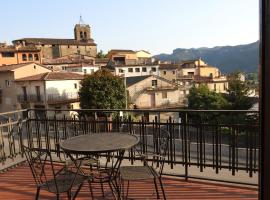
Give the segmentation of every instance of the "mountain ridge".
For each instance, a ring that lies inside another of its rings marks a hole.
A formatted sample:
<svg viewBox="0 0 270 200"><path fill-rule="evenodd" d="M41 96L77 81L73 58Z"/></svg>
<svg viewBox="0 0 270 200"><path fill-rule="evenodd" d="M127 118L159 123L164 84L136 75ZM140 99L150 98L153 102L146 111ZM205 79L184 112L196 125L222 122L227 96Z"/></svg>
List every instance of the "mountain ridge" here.
<svg viewBox="0 0 270 200"><path fill-rule="evenodd" d="M166 61L177 62L185 60L195 59L200 58L209 64L217 67L224 73L228 73L239 70L248 73L254 73L258 72L259 58L259 41L251 43L232 46L229 45L225 46L216 46L211 48L207 47L193 48L188 49L184 48L177 48L173 50L172 54L167 54L163 53L153 56L162 61Z"/></svg>

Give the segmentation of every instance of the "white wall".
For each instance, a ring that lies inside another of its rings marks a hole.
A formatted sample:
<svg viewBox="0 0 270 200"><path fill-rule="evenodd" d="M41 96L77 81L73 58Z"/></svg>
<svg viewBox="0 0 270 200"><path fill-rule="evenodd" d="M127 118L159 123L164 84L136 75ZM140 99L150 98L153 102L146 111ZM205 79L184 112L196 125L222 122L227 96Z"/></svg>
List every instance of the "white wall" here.
<svg viewBox="0 0 270 200"><path fill-rule="evenodd" d="M115 69L115 75L127 77L138 76L152 75L151 74L155 75L159 75L159 66L157 65L147 65L143 66L137 65L139 66L116 66ZM128 69L131 68L133 69L133 72L129 72ZM146 72L144 72L143 73L142 68L146 68ZM153 73L152 68L156 68L156 71L154 72ZM136 68L140 69L139 70L139 72L136 72ZM124 72L120 72L121 69Z"/></svg>

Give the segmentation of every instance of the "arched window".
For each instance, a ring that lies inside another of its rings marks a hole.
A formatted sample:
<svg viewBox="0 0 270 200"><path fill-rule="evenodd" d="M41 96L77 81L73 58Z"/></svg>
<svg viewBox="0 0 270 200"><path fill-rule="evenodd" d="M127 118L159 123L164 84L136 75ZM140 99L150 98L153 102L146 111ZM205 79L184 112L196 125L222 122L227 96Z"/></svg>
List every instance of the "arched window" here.
<svg viewBox="0 0 270 200"><path fill-rule="evenodd" d="M84 39L87 39L87 32L84 32Z"/></svg>
<svg viewBox="0 0 270 200"><path fill-rule="evenodd" d="M80 38L83 39L83 32L81 30L80 34Z"/></svg>
<svg viewBox="0 0 270 200"><path fill-rule="evenodd" d="M27 55L26 54L22 54L22 59L23 61L27 61Z"/></svg>
<svg viewBox="0 0 270 200"><path fill-rule="evenodd" d="M28 54L28 59L29 61L33 61L33 55L32 54Z"/></svg>
<svg viewBox="0 0 270 200"><path fill-rule="evenodd" d="M34 54L35 61L39 61L39 55L38 54Z"/></svg>

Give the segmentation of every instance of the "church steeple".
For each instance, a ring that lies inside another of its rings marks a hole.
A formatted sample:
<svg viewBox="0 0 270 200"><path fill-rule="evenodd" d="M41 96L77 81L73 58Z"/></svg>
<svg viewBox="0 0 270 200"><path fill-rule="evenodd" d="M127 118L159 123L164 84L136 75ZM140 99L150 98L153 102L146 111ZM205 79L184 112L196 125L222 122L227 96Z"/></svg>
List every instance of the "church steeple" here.
<svg viewBox="0 0 270 200"><path fill-rule="evenodd" d="M85 24L82 18L82 16L80 16L80 20L78 25L77 23L74 28L74 36L76 40L83 41L87 41L91 39L91 33L90 26L87 24Z"/></svg>

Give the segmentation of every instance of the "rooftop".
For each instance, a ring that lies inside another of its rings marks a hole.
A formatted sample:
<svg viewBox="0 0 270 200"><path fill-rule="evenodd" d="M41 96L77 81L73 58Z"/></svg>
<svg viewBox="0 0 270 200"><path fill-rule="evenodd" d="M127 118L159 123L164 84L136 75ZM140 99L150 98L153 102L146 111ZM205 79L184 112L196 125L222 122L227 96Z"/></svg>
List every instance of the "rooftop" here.
<svg viewBox="0 0 270 200"><path fill-rule="evenodd" d="M22 38L20 39L14 40L13 43L24 41L29 44L40 45L54 45L52 44L59 45L87 45L96 46L93 39L85 41L80 41L73 39L65 39L47 38Z"/></svg>
<svg viewBox="0 0 270 200"><path fill-rule="evenodd" d="M7 46L1 47L0 45L0 52L40 52L40 49L35 48L37 47L31 46Z"/></svg>
<svg viewBox="0 0 270 200"><path fill-rule="evenodd" d="M15 80L18 81L43 81L60 80L80 80L84 78L84 76L77 73L67 72L45 72L47 73L37 74L39 75L30 76Z"/></svg>

